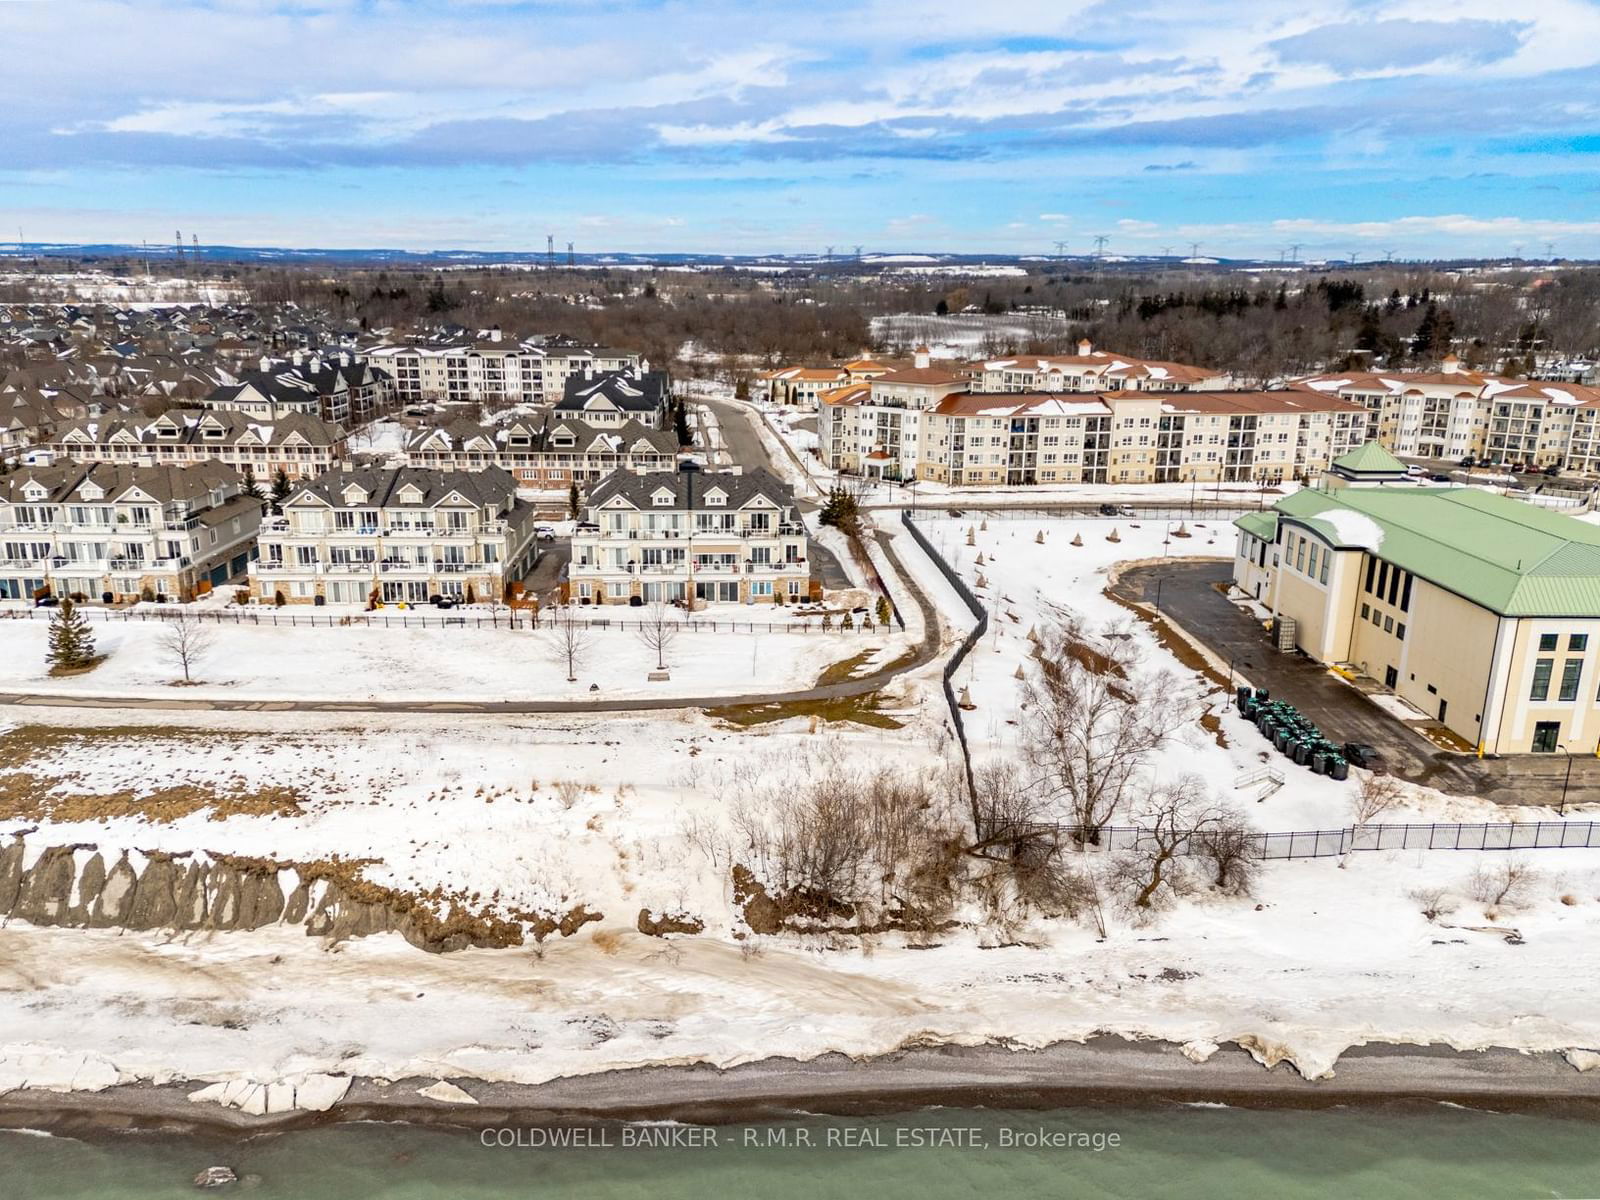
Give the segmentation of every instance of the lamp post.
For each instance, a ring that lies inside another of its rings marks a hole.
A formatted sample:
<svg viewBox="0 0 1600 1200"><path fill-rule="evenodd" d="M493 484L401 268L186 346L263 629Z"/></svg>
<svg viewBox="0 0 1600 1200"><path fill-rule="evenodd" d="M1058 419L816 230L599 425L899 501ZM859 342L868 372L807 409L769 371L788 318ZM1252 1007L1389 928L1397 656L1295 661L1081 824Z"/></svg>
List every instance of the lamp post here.
<svg viewBox="0 0 1600 1200"><path fill-rule="evenodd" d="M1563 743L1560 747L1566 757L1567 762L1564 776L1560 802L1558 812L1564 816L1573 758L1572 751Z"/></svg>
<svg viewBox="0 0 1600 1200"><path fill-rule="evenodd" d="M1161 592L1164 579L1158 576L1156 581L1155 604L1156 613L1159 615L1161 611Z"/></svg>

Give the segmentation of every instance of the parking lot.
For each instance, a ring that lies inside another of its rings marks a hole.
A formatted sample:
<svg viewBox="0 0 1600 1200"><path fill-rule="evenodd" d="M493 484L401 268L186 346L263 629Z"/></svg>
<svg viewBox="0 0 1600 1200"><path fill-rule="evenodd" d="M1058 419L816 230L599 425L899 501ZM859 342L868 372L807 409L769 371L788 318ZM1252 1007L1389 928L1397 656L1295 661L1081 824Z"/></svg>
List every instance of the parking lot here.
<svg viewBox="0 0 1600 1200"><path fill-rule="evenodd" d="M1394 775L1448 792L1475 795L1508 805L1560 803L1564 784L1567 804L1600 802L1600 760L1587 754L1570 759L1563 755L1523 755L1484 759L1439 748L1409 723L1389 715L1358 690L1303 654L1277 652L1261 624L1226 599L1221 589L1231 580L1231 562L1210 560L1175 562L1132 569L1123 574L1114 591L1124 599L1154 605L1159 580L1161 614L1256 686L1268 688L1273 696L1292 703L1335 742L1364 742L1375 746Z"/></svg>

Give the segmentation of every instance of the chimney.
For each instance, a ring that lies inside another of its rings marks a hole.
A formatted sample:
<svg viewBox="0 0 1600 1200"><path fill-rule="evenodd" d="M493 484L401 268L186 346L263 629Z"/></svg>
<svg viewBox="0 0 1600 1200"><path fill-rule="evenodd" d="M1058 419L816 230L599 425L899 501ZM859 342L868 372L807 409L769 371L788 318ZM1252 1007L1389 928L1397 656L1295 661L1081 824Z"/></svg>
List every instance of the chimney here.
<svg viewBox="0 0 1600 1200"><path fill-rule="evenodd" d="M931 363L931 353L929 348L925 345L921 345L915 349L913 359L913 364L916 369L927 369Z"/></svg>
<svg viewBox="0 0 1600 1200"><path fill-rule="evenodd" d="M1092 353L1093 347L1092 343L1088 338L1083 338L1078 341L1077 352L1080 357L1087 357Z"/></svg>
<svg viewBox="0 0 1600 1200"><path fill-rule="evenodd" d="M269 373L271 368L271 359L263 354L259 361L259 368L262 373Z"/></svg>
<svg viewBox="0 0 1600 1200"><path fill-rule="evenodd" d="M1441 364L1443 373L1448 374L1454 374L1459 372L1459 358L1452 353L1445 356Z"/></svg>
<svg viewBox="0 0 1600 1200"><path fill-rule="evenodd" d="M500 326L496 325L490 328L489 333L489 341L493 343L499 343L502 339L502 332Z"/></svg>
<svg viewBox="0 0 1600 1200"><path fill-rule="evenodd" d="M313 374L322 371L323 363L320 354L312 356L310 363L310 370Z"/></svg>

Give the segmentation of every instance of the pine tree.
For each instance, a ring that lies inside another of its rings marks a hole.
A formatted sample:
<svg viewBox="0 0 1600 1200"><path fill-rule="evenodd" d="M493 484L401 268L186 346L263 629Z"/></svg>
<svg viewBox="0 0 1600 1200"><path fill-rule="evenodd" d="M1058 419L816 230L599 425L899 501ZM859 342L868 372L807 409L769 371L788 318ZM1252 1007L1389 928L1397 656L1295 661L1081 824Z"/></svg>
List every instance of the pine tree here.
<svg viewBox="0 0 1600 1200"><path fill-rule="evenodd" d="M254 498L265 503L266 495L252 469L247 465L243 481L243 494Z"/></svg>
<svg viewBox="0 0 1600 1200"><path fill-rule="evenodd" d="M95 658L94 636L87 623L70 598L63 598L51 622L49 633L47 660L52 668L61 669L81 668L90 664Z"/></svg>
<svg viewBox="0 0 1600 1200"><path fill-rule="evenodd" d="M292 489L292 485L284 468L280 467L274 476L271 493L272 511L276 514L281 514L282 506Z"/></svg>
<svg viewBox="0 0 1600 1200"><path fill-rule="evenodd" d="M568 502L569 519L576 521L579 516L579 490L575 480L569 483Z"/></svg>

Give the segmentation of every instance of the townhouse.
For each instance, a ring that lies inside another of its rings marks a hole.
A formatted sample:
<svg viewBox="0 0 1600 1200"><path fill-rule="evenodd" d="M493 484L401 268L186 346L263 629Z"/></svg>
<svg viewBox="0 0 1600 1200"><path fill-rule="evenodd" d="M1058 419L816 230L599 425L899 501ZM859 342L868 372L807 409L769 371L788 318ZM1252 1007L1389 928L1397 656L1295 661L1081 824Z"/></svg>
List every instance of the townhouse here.
<svg viewBox="0 0 1600 1200"><path fill-rule="evenodd" d="M77 464L24 468L0 477L0 599L24 600L49 595L113 603L140 599L183 600L245 574L262 512L262 500L248 493L239 472L213 462L186 467Z"/></svg>
<svg viewBox="0 0 1600 1200"><path fill-rule="evenodd" d="M312 477L327 471L347 454L344 428L315 416L297 413L260 421L243 412L172 409L155 418L131 415L74 421L56 430L47 446L53 453L82 462L102 462L149 466L161 465L178 466L217 461L265 483L282 470L291 480Z"/></svg>
<svg viewBox="0 0 1600 1200"><path fill-rule="evenodd" d="M388 375L346 351L325 360L320 354L297 354L290 361L276 362L263 357L258 371L248 372L237 382L218 387L199 400L199 407L222 411L240 411L266 421L290 414L317 416L348 429L369 422L389 409L391 402Z"/></svg>
<svg viewBox="0 0 1600 1200"><path fill-rule="evenodd" d="M497 601L506 597L511 584L520 582L537 556L534 507L517 498L515 479L498 467L462 472L403 467L384 470L333 470L299 484L281 506L281 514L262 521L258 556L250 568L250 591L260 602L293 604L428 603L443 598L459 602Z"/></svg>
<svg viewBox="0 0 1600 1200"><path fill-rule="evenodd" d="M457 471L498 467L507 471L524 487L564 490L573 484L586 485L618 470L636 473L674 471L679 456L676 435L629 421L619 426L598 427L581 420L536 417L515 419L494 427L463 421L416 431L405 444L406 466Z"/></svg>
<svg viewBox="0 0 1600 1200"><path fill-rule="evenodd" d="M1381 456L1397 469L1394 458L1372 446L1341 460L1319 485L1280 499L1271 511L1241 517L1233 581L1272 611L1282 639L1320 662L1354 667L1485 753L1596 753L1600 741L1600 527L1476 488L1437 488L1360 482L1386 473L1363 470Z"/></svg>
<svg viewBox="0 0 1600 1200"><path fill-rule="evenodd" d="M822 394L843 386L878 377L896 369L896 365L880 362L864 355L840 366L813 367L787 366L758 374L751 384L751 396L753 400L812 410L820 408ZM918 353L926 353L926 348L919 348Z"/></svg>
<svg viewBox="0 0 1600 1200"><path fill-rule="evenodd" d="M641 605L660 601L695 607L705 603L791 603L810 596L810 570L807 537L790 488L762 468L744 472L702 472L688 461L676 473L649 475L615 472L590 489L585 518L573 537L566 596L572 603Z"/></svg>
<svg viewBox="0 0 1600 1200"><path fill-rule="evenodd" d="M567 380L563 397L553 407L553 415L559 418L576 418L595 426L619 427L631 422L655 429L666 429L669 395L667 375L663 372L626 370L571 377Z"/></svg>

